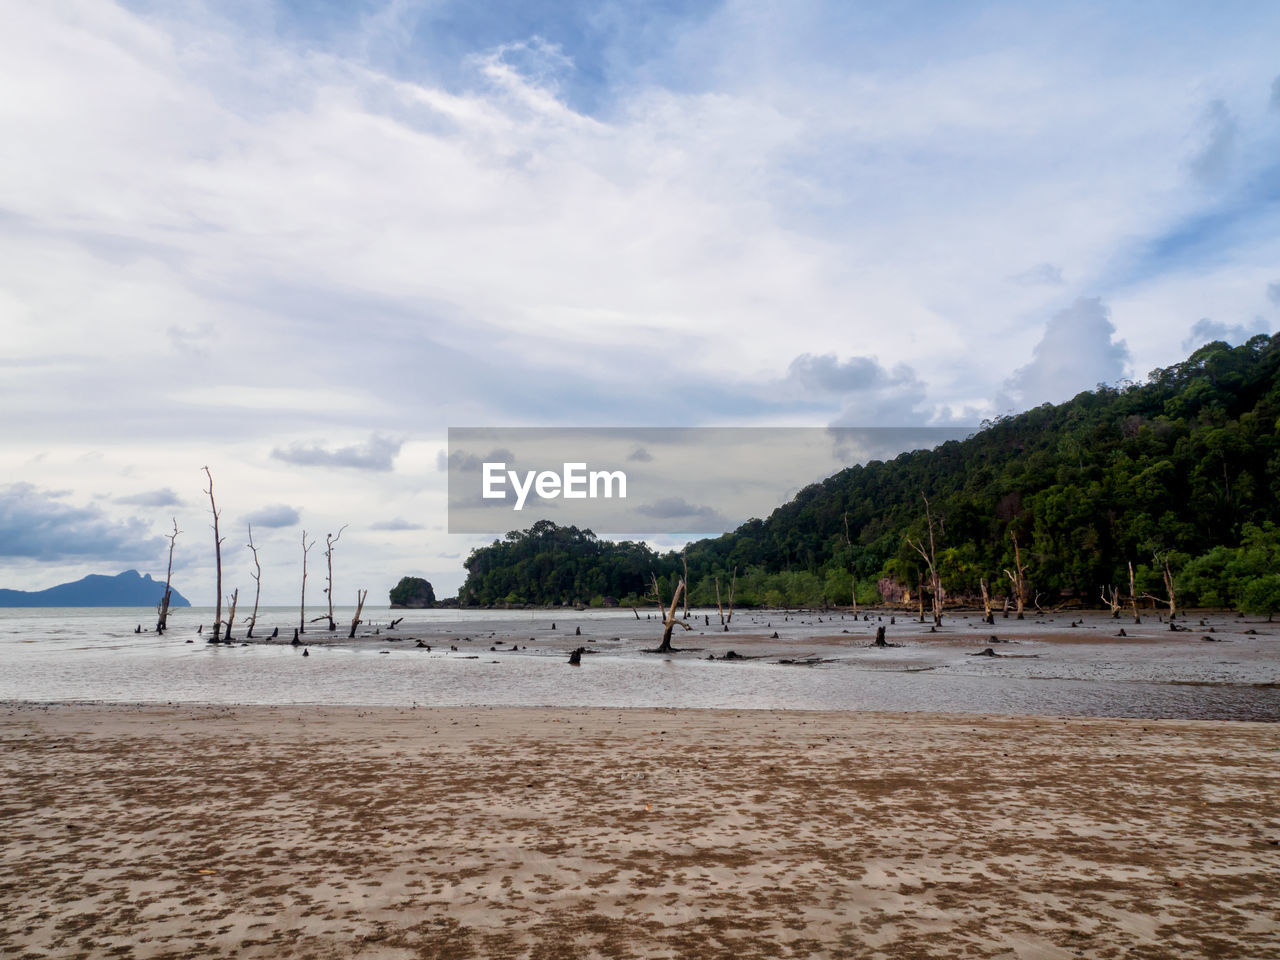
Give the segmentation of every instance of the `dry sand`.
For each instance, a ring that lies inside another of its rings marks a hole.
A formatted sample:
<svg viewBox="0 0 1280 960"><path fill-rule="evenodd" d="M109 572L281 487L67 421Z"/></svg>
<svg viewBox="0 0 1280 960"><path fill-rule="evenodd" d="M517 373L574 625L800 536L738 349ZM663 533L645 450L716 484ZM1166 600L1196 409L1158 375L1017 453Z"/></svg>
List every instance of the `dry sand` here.
<svg viewBox="0 0 1280 960"><path fill-rule="evenodd" d="M9 704L0 709L0 955L7 957L323 957L346 958L773 957L1276 958L1280 952L1280 726L1243 723L857 714L577 709L414 709L41 706Z"/></svg>

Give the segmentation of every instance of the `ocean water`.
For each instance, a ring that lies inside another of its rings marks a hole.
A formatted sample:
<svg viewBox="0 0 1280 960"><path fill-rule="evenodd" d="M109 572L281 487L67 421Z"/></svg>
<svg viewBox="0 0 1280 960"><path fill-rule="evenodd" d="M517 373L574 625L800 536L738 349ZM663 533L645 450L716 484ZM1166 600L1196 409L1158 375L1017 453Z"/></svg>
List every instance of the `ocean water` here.
<svg viewBox="0 0 1280 960"><path fill-rule="evenodd" d="M581 706L908 711L1280 721L1280 627L1224 617L1173 635L1163 624L1128 625L1128 639L1114 638L1118 623L1095 614L1070 629L1061 618L984 626L974 617L950 617L939 635L903 618L889 627L894 649L869 647L874 628L890 621L768 611L739 613L726 633L713 610L694 613L695 630L677 633L676 643L686 651L671 657L642 652L658 643L660 626L630 611L394 611L367 607L358 640L346 641L352 609L335 610L336 632L308 623L304 648L288 644L299 621L297 608L270 608L260 613L258 636L280 627L278 642L226 645L207 644L211 607L173 610L166 635L133 631L155 625L151 608L0 609L0 700L238 704ZM568 652L580 645L591 651L577 668L567 665ZM1000 657L974 657L998 636ZM748 659L722 659L730 649ZM1201 640L1212 625L1214 643ZM405 620L390 630L392 615Z"/></svg>

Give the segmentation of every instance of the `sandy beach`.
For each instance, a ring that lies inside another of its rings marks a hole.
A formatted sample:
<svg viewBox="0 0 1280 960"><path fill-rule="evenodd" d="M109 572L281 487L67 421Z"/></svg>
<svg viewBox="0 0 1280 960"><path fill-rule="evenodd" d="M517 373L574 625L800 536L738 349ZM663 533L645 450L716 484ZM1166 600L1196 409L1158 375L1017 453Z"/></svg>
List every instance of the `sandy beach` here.
<svg viewBox="0 0 1280 960"><path fill-rule="evenodd" d="M1275 957L1280 949L1280 725L1244 723L742 711L152 707L6 704L0 714L0 820L4 824L0 954L7 957L724 957Z"/></svg>

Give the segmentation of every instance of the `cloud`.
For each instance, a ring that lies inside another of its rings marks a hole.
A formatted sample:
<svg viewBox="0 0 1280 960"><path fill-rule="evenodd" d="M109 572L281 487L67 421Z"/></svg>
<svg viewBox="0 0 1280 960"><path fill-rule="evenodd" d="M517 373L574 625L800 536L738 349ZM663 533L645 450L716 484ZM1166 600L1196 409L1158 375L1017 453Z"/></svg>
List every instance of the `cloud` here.
<svg viewBox="0 0 1280 960"><path fill-rule="evenodd" d="M486 457L463 450L453 450L447 454L442 450L437 453L436 466L439 472L454 471L468 473L479 473L484 463L502 462L510 467L516 462L514 455L510 450L500 448L491 451Z"/></svg>
<svg viewBox="0 0 1280 960"><path fill-rule="evenodd" d="M655 457L643 447L638 447L628 455L627 460L633 462L652 462Z"/></svg>
<svg viewBox="0 0 1280 960"><path fill-rule="evenodd" d="M1230 325L1204 317L1196 322L1191 329L1189 336L1182 341L1182 349L1188 353L1207 343L1215 341L1224 341L1234 346L1245 342L1253 336L1270 332L1268 325L1259 317L1255 317L1252 323Z"/></svg>
<svg viewBox="0 0 1280 960"><path fill-rule="evenodd" d="M1267 291L1267 296L1271 303L1280 306L1280 282L1277 282L1268 284Z"/></svg>
<svg viewBox="0 0 1280 960"><path fill-rule="evenodd" d="M1280 111L1280 74L1272 81L1269 104L1269 108L1273 111Z"/></svg>
<svg viewBox="0 0 1280 960"><path fill-rule="evenodd" d="M1116 329L1110 318L1110 312L1099 298L1081 298L1049 319L1040 341L1034 347L1031 362L1017 370L1003 385L1008 394L1002 397L1002 405L1026 408L1042 402L1061 402L1099 383L1114 383L1124 377L1131 358L1125 341L1114 339Z"/></svg>
<svg viewBox="0 0 1280 960"><path fill-rule="evenodd" d="M1229 171L1234 158L1239 130L1238 122L1222 100L1213 100L1205 110L1203 122L1206 126L1205 141L1190 163L1192 172L1202 183L1211 184L1221 181Z"/></svg>
<svg viewBox="0 0 1280 960"><path fill-rule="evenodd" d="M165 540L152 535L148 524L136 518L112 520L96 507L78 507L62 502L58 494L39 490L29 483L16 483L0 489L0 558L20 558L42 562L95 561L117 564L152 561L164 552Z"/></svg>
<svg viewBox="0 0 1280 960"><path fill-rule="evenodd" d="M308 466L341 467L380 472L387 472L393 470L393 461L400 451L403 442L374 434L365 444L347 446L331 450L317 445L305 446L296 443L287 448L276 448L272 450L271 457L293 464Z"/></svg>
<svg viewBox="0 0 1280 960"><path fill-rule="evenodd" d="M380 521L375 522L370 525L370 530L381 531L412 531L425 529L423 524L410 522L400 518L395 518L390 520Z"/></svg>
<svg viewBox="0 0 1280 960"><path fill-rule="evenodd" d="M124 505L131 505L153 507L180 506L184 503L170 487L123 496L114 498L114 503Z"/></svg>
<svg viewBox="0 0 1280 960"><path fill-rule="evenodd" d="M1058 266L1047 262L1038 264L1030 269L1014 275L1011 279L1016 283L1027 286L1061 286L1064 282L1063 270Z"/></svg>
<svg viewBox="0 0 1280 960"><path fill-rule="evenodd" d="M897 426L918 424L930 418L922 409L926 399L926 388L909 365L900 364L888 369L874 357L854 356L842 361L833 353L819 355L803 354L793 359L783 382L783 389L799 397L807 397L843 406L843 412L831 425L854 426Z"/></svg>
<svg viewBox="0 0 1280 960"><path fill-rule="evenodd" d="M246 515L246 520L250 523L266 528L282 528L296 525L300 519L300 512L297 508L284 504L275 504L263 507Z"/></svg>
<svg viewBox="0 0 1280 960"><path fill-rule="evenodd" d="M636 507L637 513L654 519L679 522L687 531L718 531L730 529L731 524L720 512L709 506L689 504L683 497L669 497Z"/></svg>

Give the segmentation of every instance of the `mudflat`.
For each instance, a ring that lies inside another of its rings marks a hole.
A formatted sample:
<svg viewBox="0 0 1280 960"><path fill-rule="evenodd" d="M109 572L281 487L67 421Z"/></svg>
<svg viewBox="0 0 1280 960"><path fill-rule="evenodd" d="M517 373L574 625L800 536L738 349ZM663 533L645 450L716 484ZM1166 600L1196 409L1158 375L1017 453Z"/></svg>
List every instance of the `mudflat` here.
<svg viewBox="0 0 1280 960"><path fill-rule="evenodd" d="M1258 723L798 712L618 709L117 706L10 704L0 705L0 954L6 957L294 957L375 958L762 957L1275 958L1280 946L1280 725Z"/></svg>

